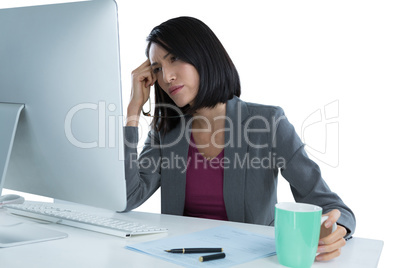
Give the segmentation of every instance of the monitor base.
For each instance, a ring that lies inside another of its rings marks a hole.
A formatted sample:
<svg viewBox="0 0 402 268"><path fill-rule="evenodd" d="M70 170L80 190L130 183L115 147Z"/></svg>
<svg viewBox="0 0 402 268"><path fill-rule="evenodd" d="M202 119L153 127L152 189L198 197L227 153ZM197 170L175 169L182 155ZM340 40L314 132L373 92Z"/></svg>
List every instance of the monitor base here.
<svg viewBox="0 0 402 268"><path fill-rule="evenodd" d="M42 242L51 240L60 239L68 237L69 236L65 233L50 229L42 227L39 223L30 222L26 222L16 221L17 217L10 215L5 208L0 208L0 248L12 247L17 246L34 243Z"/></svg>

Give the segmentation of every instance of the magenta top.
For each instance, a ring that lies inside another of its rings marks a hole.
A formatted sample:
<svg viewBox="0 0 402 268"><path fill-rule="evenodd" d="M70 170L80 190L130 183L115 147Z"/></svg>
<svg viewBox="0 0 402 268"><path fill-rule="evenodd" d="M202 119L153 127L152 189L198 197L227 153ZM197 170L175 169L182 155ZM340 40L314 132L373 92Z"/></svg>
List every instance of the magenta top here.
<svg viewBox="0 0 402 268"><path fill-rule="evenodd" d="M186 177L186 184L184 216L188 216L221 220L228 220L225 207L223 195L223 181L224 169L221 161L224 155L224 150L222 150L218 156L208 161L198 150L196 146L192 134L191 136L191 143L188 152L188 161Z"/></svg>

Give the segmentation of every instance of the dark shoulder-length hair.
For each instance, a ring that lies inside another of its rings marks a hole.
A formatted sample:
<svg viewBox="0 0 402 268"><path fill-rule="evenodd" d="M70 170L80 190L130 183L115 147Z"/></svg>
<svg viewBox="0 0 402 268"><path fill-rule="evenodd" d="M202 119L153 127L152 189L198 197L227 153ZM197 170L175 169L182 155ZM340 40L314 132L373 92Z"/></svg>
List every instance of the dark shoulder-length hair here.
<svg viewBox="0 0 402 268"><path fill-rule="evenodd" d="M191 107L188 105L181 108L177 107L173 101L162 89L156 81L155 86L155 108L154 112L155 116L152 123L153 128L165 134L176 126L180 120L179 114L192 114L197 110L201 108L213 108L219 103L225 103L235 96L239 97L241 92L239 75L233 63L225 49L217 37L207 25L198 19L190 17L178 17L169 20L155 27L151 32L147 38L148 44L146 50L146 55L149 59L149 50L152 43L157 44L181 60L194 66L198 73L199 77L199 89L193 104Z"/></svg>

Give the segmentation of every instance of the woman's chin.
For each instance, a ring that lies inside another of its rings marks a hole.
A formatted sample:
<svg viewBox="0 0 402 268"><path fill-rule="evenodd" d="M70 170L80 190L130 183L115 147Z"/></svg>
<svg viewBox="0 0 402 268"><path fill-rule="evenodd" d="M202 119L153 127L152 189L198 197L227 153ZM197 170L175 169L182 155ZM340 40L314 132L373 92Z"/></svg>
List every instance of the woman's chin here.
<svg viewBox="0 0 402 268"><path fill-rule="evenodd" d="M189 103L190 102L180 101L174 101L177 107L178 106L180 108L182 108L188 105L191 106L192 106L193 102Z"/></svg>

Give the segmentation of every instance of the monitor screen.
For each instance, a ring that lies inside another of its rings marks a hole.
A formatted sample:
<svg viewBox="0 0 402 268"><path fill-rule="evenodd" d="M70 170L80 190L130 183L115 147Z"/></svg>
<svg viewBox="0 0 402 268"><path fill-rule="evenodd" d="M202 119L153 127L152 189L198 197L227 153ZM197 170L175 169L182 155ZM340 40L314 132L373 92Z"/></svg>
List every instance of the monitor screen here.
<svg viewBox="0 0 402 268"><path fill-rule="evenodd" d="M122 110L117 5L113 0L95 0L82 2L4 9L0 9L0 106L7 107L9 103L24 105L19 117L15 120L4 111L0 121L13 120L17 121L14 142L0 133L0 144L10 145L11 150L7 161L0 157L0 168L4 166L0 173L0 187L29 193L119 211L125 209L126 201L123 142L123 114Z"/></svg>

